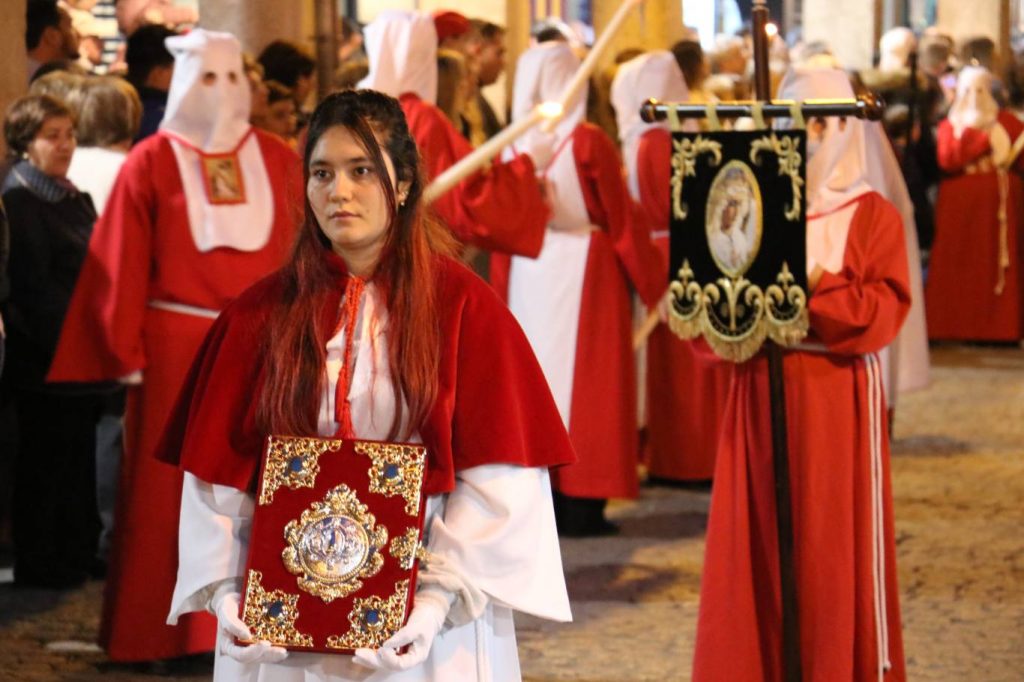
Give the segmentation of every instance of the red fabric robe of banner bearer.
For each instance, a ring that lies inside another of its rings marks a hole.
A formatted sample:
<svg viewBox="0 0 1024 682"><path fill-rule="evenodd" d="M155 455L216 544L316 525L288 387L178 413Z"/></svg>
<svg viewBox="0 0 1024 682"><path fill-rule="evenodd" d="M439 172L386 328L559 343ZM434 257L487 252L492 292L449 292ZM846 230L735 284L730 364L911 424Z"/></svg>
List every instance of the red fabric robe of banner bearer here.
<svg viewBox="0 0 1024 682"><path fill-rule="evenodd" d="M490 168L473 174L434 202L432 208L460 241L495 252L534 257L540 252L549 211L545 205L535 175L535 168L529 156L522 154L506 163L493 162ZM471 146L455 129L438 107L423 101L414 93L406 93L399 97L410 131L418 146L427 180L431 181L474 150Z"/></svg>
<svg viewBox="0 0 1024 682"><path fill-rule="evenodd" d="M856 682L905 680L896 574L888 441L880 367L875 354L894 339L910 307L909 282L900 213L876 193L861 195L851 222L840 272L824 274L810 301L810 344L821 345L821 351L786 351L784 369L802 667L804 682ZM760 355L735 369L715 471L699 610L693 680L697 682L732 680L781 682L781 611L767 360ZM891 667L884 676L879 675L880 651Z"/></svg>
<svg viewBox="0 0 1024 682"><path fill-rule="evenodd" d="M552 472L553 487L564 495L602 499L635 497L638 491L638 455L636 409L636 375L632 342L632 311L631 290L635 288L647 306L653 306L664 289L658 264L659 257L648 235L646 224L639 206L629 197L617 148L604 132L590 124L580 124L572 135L572 151L590 223L602 229L592 233L586 262L573 376L569 435L580 462ZM510 258L496 255L491 260L491 282L498 292L507 298Z"/></svg>
<svg viewBox="0 0 1024 682"><path fill-rule="evenodd" d="M151 300L169 302L218 311L250 284L280 266L290 246L302 200L301 165L296 155L275 137L255 131L274 194L275 218L269 242L259 251L243 252L223 247L204 253L197 251L190 229L184 192L172 146L162 134L149 137L132 150L119 175L103 216L98 220L68 313L49 379L64 381L112 380L142 369L144 383L129 388L125 425L125 447L118 490L116 532L107 579L100 642L114 661L153 660L213 649L216 623L206 614L190 614L174 627L165 624L177 571L177 532L182 476L177 469L153 458L153 451L195 353L214 320L150 307Z"/></svg>
<svg viewBox="0 0 1024 682"><path fill-rule="evenodd" d="M1024 244L1021 237L1024 221L1024 155L1019 155L1005 176L1006 242L1010 265L1004 270L1005 286L1000 294L995 291L998 280L1000 253L1000 174L991 163L992 150L987 132L966 127L959 139L954 138L952 125L944 119L938 126L938 161L944 172L952 174L941 182L936 207L936 233L931 255L926 290L927 333L931 339L1013 341L1024 338ZM1024 132L1024 125L1008 112L1000 110L997 121L1006 131L1012 144Z"/></svg>
<svg viewBox="0 0 1024 682"><path fill-rule="evenodd" d="M678 480L699 480L712 478L721 422L730 380L731 364L711 361L695 352L692 342L680 339L663 323L650 334L647 349L647 465L650 476ZM637 175L641 202L652 230L652 238L663 258L659 272L667 274L669 266L670 182L671 134L664 129L654 128L641 137L637 153Z"/></svg>

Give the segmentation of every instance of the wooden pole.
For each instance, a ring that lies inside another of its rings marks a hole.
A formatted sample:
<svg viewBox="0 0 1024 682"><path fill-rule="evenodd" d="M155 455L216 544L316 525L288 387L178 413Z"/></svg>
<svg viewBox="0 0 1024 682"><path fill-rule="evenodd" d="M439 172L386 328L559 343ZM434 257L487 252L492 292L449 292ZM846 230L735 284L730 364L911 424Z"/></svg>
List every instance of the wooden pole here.
<svg viewBox="0 0 1024 682"><path fill-rule="evenodd" d="M620 28L633 8L641 4L644 0L626 0L620 6L587 55L573 79L565 89L560 99L559 103L564 111L577 95L582 87L586 84L590 76L596 68L599 60L611 44L613 38ZM557 122L556 118L546 122L542 128L546 132L551 132Z"/></svg>
<svg viewBox="0 0 1024 682"><path fill-rule="evenodd" d="M322 99L334 89L334 77L337 66L339 19L337 3L333 0L314 0L315 18L316 69L318 84L318 99Z"/></svg>
<svg viewBox="0 0 1024 682"><path fill-rule="evenodd" d="M774 479L775 489L782 614L782 647L783 681L788 682L800 682L802 675L799 641L798 599L794 560L794 545L790 480L783 355L780 345L769 341L767 345L767 357L769 365L769 377ZM763 0L756 0L752 16L752 26L755 64L754 69L756 98L761 101L771 100L766 26L768 22L768 10Z"/></svg>

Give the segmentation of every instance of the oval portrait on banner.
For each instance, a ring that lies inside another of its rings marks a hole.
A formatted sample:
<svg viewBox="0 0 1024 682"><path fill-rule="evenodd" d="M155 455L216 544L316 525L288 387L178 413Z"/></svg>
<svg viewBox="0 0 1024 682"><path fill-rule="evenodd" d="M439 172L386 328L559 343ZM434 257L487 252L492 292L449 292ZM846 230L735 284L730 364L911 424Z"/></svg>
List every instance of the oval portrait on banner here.
<svg viewBox="0 0 1024 682"><path fill-rule="evenodd" d="M722 167L712 183L708 196L705 215L705 223L708 245L714 261L721 271L731 277L738 277L747 271L756 258L760 246L762 234L762 213L760 189L755 175L746 164L738 160L732 160Z"/></svg>

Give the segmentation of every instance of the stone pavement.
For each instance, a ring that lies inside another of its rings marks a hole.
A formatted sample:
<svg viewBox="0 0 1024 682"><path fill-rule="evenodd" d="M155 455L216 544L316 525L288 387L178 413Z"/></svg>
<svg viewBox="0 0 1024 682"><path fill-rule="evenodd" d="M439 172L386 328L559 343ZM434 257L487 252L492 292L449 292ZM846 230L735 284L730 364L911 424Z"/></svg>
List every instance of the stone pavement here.
<svg viewBox="0 0 1024 682"><path fill-rule="evenodd" d="M926 391L902 397L897 413L893 474L905 644L911 681L1024 681L1024 469L1024 350L947 346L933 351L933 385ZM621 523L622 533L614 538L563 541L563 552L575 617L573 624L559 625L521 616L517 620L523 669L527 682L681 682L689 680L708 494L703 490L653 486L644 488L639 501L615 505L610 514ZM93 583L75 592L18 591L0 584L0 679L41 681L134 680L200 680L209 678L209 663L196 660L174 675L161 677L106 663L100 653L62 653L45 649L47 643L64 640L91 641L97 629L101 584Z"/></svg>

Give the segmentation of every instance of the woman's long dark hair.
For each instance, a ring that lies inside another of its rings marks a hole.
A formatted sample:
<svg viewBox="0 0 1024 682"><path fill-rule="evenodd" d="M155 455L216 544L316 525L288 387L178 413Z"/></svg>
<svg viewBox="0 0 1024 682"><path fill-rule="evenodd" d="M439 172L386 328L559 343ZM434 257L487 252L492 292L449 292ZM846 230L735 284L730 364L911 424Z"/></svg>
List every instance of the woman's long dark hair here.
<svg viewBox="0 0 1024 682"><path fill-rule="evenodd" d="M442 226L424 217L421 205L423 184L418 151L397 100L375 91L361 90L331 94L320 103L310 121L304 156L304 177L308 185L311 155L322 134L334 126L344 126L358 139L372 161L389 209L388 235L372 280L379 287L389 316L385 332L396 407L388 439L406 438L423 424L437 396L440 345L436 293L436 255L452 252L452 238ZM326 343L332 332L321 315L330 295L339 285L324 255L332 246L317 223L307 197L303 220L290 261L283 269L283 295L270 318L264 381L256 409L260 427L271 434L316 435L317 429L316 405L325 388ZM399 206L385 163L385 152L391 160L398 183L410 183L405 201ZM403 399L409 410L403 430Z"/></svg>

